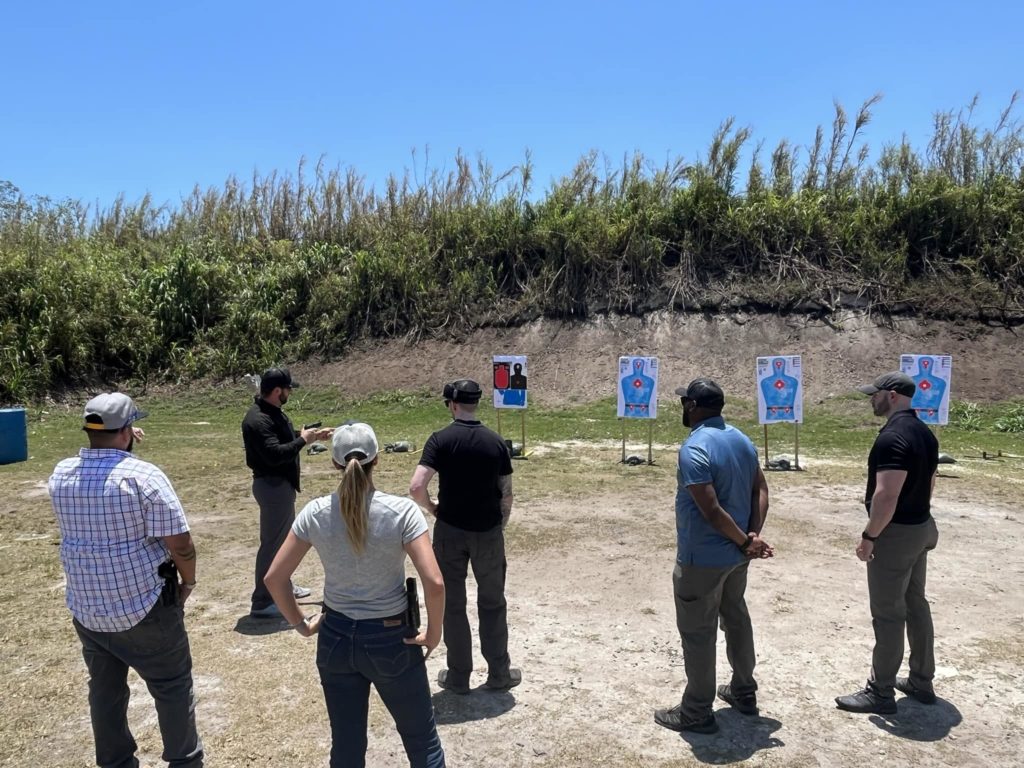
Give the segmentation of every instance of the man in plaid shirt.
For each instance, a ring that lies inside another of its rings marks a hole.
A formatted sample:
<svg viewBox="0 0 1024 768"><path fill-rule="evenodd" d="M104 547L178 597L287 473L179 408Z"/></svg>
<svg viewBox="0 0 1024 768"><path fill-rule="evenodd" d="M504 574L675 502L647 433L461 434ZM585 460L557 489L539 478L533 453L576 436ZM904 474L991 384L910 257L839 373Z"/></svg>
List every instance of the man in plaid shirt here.
<svg viewBox="0 0 1024 768"><path fill-rule="evenodd" d="M127 722L129 666L145 681L155 702L163 744L163 759L176 768L195 768L203 765L203 746L196 729L191 655L183 618L183 605L195 586L196 554L181 504L165 474L153 464L136 459L131 453L137 432L132 424L145 416L126 394L101 394L86 403L84 419L90 447L81 449L78 456L60 461L50 478L49 489L61 536L60 554L67 581L66 599L89 672L89 703L98 765L102 768L137 767L136 744Z"/></svg>

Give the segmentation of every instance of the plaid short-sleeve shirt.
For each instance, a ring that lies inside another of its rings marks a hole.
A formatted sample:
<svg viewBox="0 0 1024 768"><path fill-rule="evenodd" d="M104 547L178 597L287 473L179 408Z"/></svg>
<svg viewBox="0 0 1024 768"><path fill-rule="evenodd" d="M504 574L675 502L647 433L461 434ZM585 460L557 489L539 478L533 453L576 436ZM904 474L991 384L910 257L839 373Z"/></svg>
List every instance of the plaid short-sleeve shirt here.
<svg viewBox="0 0 1024 768"><path fill-rule="evenodd" d="M170 559L170 553L161 538L189 531L182 506L165 474L156 466L136 458L129 452L113 449L81 449L78 456L60 461L49 480L49 490L61 536L60 554L67 578L66 602L74 617L89 630L111 632L129 630L145 617L159 598L164 582L156 573L160 564Z"/></svg>

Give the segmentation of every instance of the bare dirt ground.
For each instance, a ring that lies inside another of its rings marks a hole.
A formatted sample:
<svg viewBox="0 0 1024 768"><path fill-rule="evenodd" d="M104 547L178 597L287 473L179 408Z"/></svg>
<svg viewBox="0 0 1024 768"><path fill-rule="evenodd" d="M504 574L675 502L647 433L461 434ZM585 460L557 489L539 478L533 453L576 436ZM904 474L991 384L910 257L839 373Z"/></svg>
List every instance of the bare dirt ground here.
<svg viewBox="0 0 1024 768"><path fill-rule="evenodd" d="M748 598L758 645L761 716L748 719L721 705L719 736L678 736L653 724L652 709L675 703L685 682L670 589L674 545L671 454L659 454L656 467L614 469L615 449L562 451L560 460L539 455L516 465L523 489L509 532L511 653L524 672L524 684L507 694L475 690L463 698L434 688L437 719L451 766L686 766L695 765L856 766L875 759L889 765L1018 766L1024 742L1024 603L1020 596L1024 567L1013 554L1024 545L1019 499L1024 483L1002 500L984 503L957 478L940 479L936 512L942 538L930 561L929 588L936 623L939 704L929 708L904 698L895 717L870 717L837 712L831 699L859 687L868 672L871 642L864 569L852 553L863 520L856 502L862 486L833 479L858 467L808 461L808 472L772 475L773 503L766 534L779 549L775 560L752 564ZM223 486L219 503L190 515L200 548L202 585L186 610L194 652L199 720L212 766L325 765L329 741L327 721L313 662L314 644L272 622L249 620L246 615L256 524L241 482ZM84 766L90 764L91 735L87 718L85 672L63 603L54 527L38 487L22 487L23 507L3 520L3 734L0 763L5 766ZM158 765L159 739L150 699L135 676L130 714L145 765ZM380 702L373 697L369 766L404 765L400 742ZM563 471L541 462L572 463L592 477L592 486L553 497L524 476ZM301 578L319 593L323 578L313 558L302 565ZM413 458L395 461L382 486L408 478ZM330 487L326 468L310 476L309 486ZM432 679L443 665L443 647L427 662ZM720 642L719 680L727 680L727 662Z"/></svg>
<svg viewBox="0 0 1024 768"><path fill-rule="evenodd" d="M940 476L934 505L941 541L930 559L929 590L935 622L939 704L929 707L901 697L898 715L883 718L838 712L832 697L856 690L868 674L872 641L864 568L853 553L863 522L863 457L805 455L805 473L771 473L772 507L764 534L777 547L776 559L752 564L748 596L758 650L761 716L747 719L719 702L720 734L679 736L653 724L652 710L676 703L685 680L672 603L674 450L656 445L656 466L619 466L616 443L535 445L530 460L515 463L516 506L508 531L510 650L525 682L506 694L476 689L462 698L432 687L441 737L451 766L492 767L753 765L758 766L1019 766L1024 748L1024 570L1024 462L964 462ZM186 611L194 658L199 724L212 766L325 766L331 738L314 664L314 643L273 623L247 617L258 522L236 436L210 435L212 448L199 461L188 452L207 438L182 436L169 448L154 434L139 452L166 468L186 506L199 551L199 586ZM0 473L0 767L92 765L85 669L64 600L57 534L44 484L53 464L30 463ZM899 351L933 351L927 337L890 341L879 330L842 336L827 328L800 329L801 344L783 349L770 333L725 321L664 319L656 351L680 381L699 370L751 389L749 357L761 349L806 354L811 397L823 397L893 363ZM531 372L549 371L561 384L542 385L541 397L555 403L567 388L587 398L610 395L609 355L644 351L655 322L630 321L608 333L538 329L521 336L516 350L531 353ZM436 345L400 358L396 347L365 358L377 388L353 373L360 358L303 373L308 380L376 391L402 386L401 371L419 365L411 390L435 375L440 382L462 362L487 365L492 349ZM1003 373L1020 377L1018 354L994 354L1013 340L1009 332L984 332L977 344L993 354L989 372L973 370L981 352L956 349L954 329L943 329L944 351L955 355L955 383L977 400L1007 395ZM159 733L146 687L133 675L130 717L144 767L161 765ZM373 696L368 766L404 766L402 745L386 712ZM414 455L387 455L376 478L380 488L403 493L415 464ZM331 490L334 480L326 462L304 457L304 501ZM322 574L315 558L308 557L296 578L321 595ZM444 664L443 644L427 663L432 682ZM720 640L717 677L727 683L728 666ZM832 361L837 384L817 372ZM739 362L735 369L720 359L724 349ZM474 687L483 684L484 669L474 674Z"/></svg>

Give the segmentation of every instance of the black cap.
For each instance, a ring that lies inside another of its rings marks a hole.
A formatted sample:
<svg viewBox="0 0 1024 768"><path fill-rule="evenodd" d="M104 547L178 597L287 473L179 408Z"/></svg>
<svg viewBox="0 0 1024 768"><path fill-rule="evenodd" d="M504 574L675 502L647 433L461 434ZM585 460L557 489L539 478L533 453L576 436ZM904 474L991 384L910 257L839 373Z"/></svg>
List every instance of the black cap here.
<svg viewBox="0 0 1024 768"><path fill-rule="evenodd" d="M296 389L300 386L297 382L293 381L290 372L287 368L280 368L274 367L266 369L261 377L260 388L262 393L267 393L278 387Z"/></svg>
<svg viewBox="0 0 1024 768"><path fill-rule="evenodd" d="M478 383L469 379L458 380L444 386L443 393L444 399L464 404L474 404L478 403L482 395L482 391Z"/></svg>
<svg viewBox="0 0 1024 768"><path fill-rule="evenodd" d="M721 409L725 404L724 392L718 384L709 378L696 378L685 387L680 387L675 390L676 394L684 398L694 401L700 408Z"/></svg>
<svg viewBox="0 0 1024 768"><path fill-rule="evenodd" d="M910 376L900 371L894 371L882 375L875 379L872 384L864 385L857 388L862 394L872 395L879 391L891 391L909 397L913 397L916 391L916 384Z"/></svg>

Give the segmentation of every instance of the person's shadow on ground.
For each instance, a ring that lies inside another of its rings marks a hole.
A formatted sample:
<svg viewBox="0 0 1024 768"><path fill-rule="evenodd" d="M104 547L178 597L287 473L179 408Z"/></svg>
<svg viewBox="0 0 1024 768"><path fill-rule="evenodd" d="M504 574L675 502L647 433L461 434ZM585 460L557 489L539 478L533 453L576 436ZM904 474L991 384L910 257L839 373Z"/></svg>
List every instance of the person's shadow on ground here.
<svg viewBox="0 0 1024 768"><path fill-rule="evenodd" d="M681 738L689 744L695 758L703 763L719 765L741 762L748 759L761 750L784 746L784 741L771 735L781 727L781 721L766 717L742 715L731 708L723 708L715 713L720 729L718 733L705 735L687 732L680 733Z"/></svg>
<svg viewBox="0 0 1024 768"><path fill-rule="evenodd" d="M962 722L962 716L958 709L948 700L938 698L934 704L926 705L918 702L909 696L898 701L898 713L891 715L873 715L868 719L879 728L895 736L916 741L937 741L947 737L952 729Z"/></svg>
<svg viewBox="0 0 1024 768"><path fill-rule="evenodd" d="M290 626L283 617L278 618L254 617L250 614L245 614L236 621L234 631L240 634L250 636L262 636L290 630ZM324 609L322 600L305 599L297 601L305 614L305 606L307 606L320 610Z"/></svg>
<svg viewBox="0 0 1024 768"><path fill-rule="evenodd" d="M456 694L446 690L442 690L432 695L436 724L441 725L456 724L481 720L497 717L511 710L516 704L515 697L509 691L492 691L481 686L464 695Z"/></svg>
<svg viewBox="0 0 1024 768"><path fill-rule="evenodd" d="M246 614L237 620L234 631L240 634L250 636L256 636L267 635L290 630L291 628L287 622L283 619L275 618L255 618Z"/></svg>

